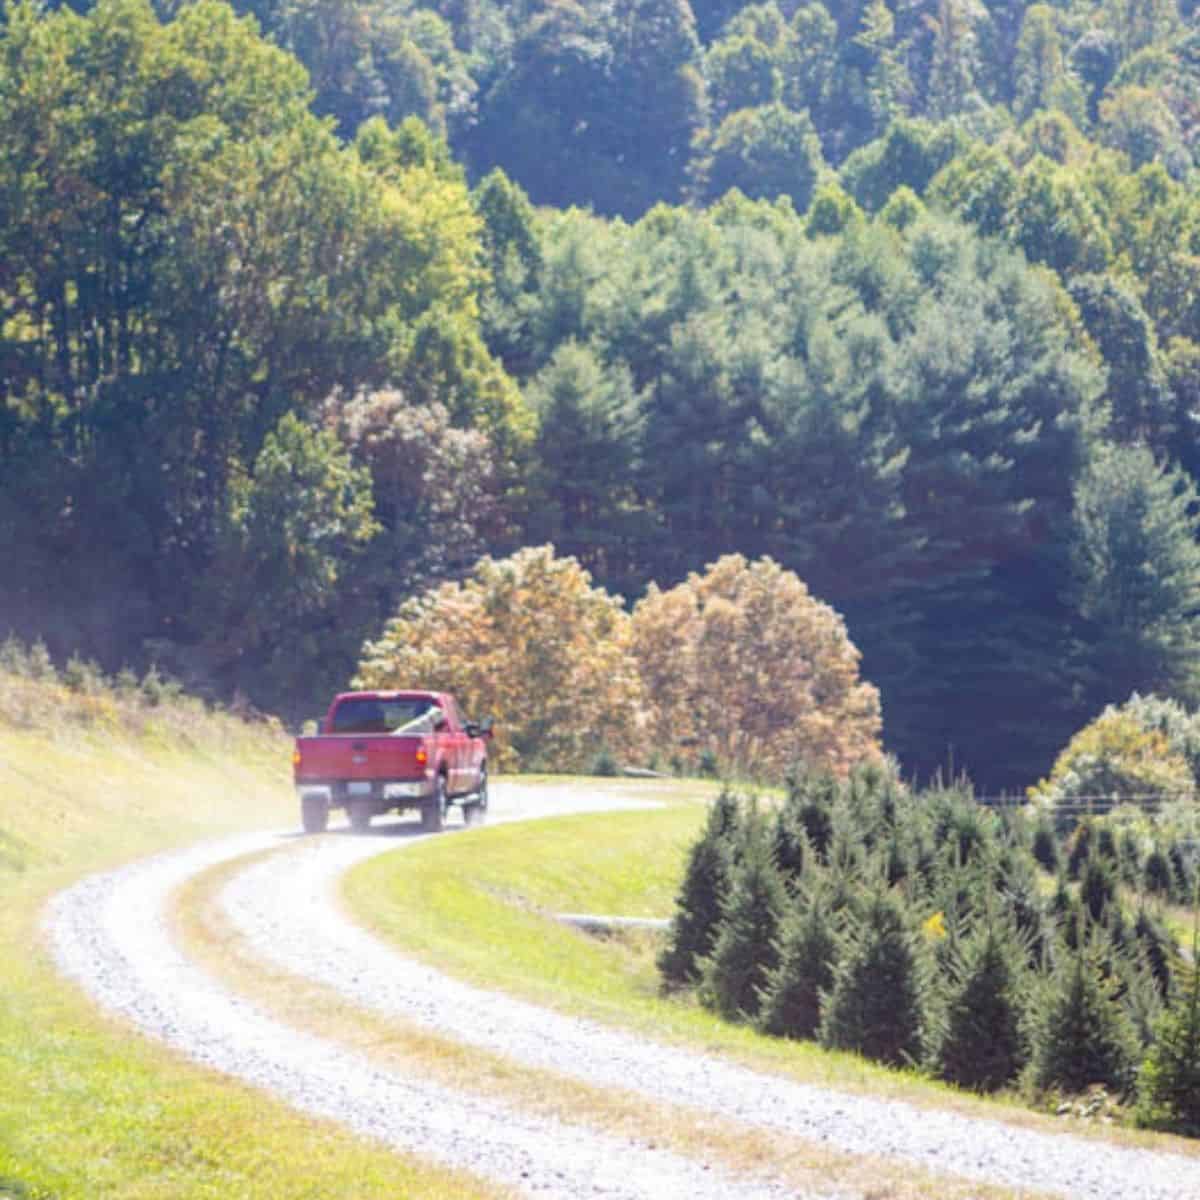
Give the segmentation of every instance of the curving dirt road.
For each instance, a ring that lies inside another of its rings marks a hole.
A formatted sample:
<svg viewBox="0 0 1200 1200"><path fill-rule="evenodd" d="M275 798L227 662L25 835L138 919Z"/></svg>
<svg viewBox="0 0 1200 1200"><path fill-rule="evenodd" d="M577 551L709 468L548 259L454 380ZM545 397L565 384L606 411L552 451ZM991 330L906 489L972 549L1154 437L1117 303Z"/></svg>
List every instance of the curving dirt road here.
<svg viewBox="0 0 1200 1200"><path fill-rule="evenodd" d="M340 1121L355 1130L532 1195L551 1197L772 1198L798 1194L777 1178L733 1176L639 1141L566 1124L404 1074L326 1040L288 1028L229 992L184 956L168 935L165 914L175 889L199 872L256 850L279 849L235 874L221 895L225 915L259 957L281 970L334 988L356 1006L423 1026L452 1039L561 1076L694 1111L699 1120L733 1123L855 1154L886 1155L927 1171L1010 1187L1029 1194L1183 1200L1200 1196L1200 1159L1134 1149L816 1089L563 1016L465 985L397 954L349 922L336 901L337 879L354 863L417 839L373 836L302 839L267 833L210 843L85 880L55 899L49 914L49 930L60 967L104 1005L200 1061L276 1092L306 1111ZM563 812L634 806L626 796L494 784L493 819L517 820Z"/></svg>

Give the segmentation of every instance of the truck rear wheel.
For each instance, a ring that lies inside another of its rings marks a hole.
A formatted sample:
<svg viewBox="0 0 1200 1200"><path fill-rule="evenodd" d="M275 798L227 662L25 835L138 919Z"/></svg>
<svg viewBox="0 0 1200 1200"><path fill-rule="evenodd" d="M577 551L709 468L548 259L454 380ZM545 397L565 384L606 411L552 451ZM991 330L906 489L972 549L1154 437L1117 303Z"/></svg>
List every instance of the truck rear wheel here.
<svg viewBox="0 0 1200 1200"><path fill-rule="evenodd" d="M442 831L445 825L447 809L447 791L445 775L438 774L436 783L434 795L421 811L422 828L424 832L433 833Z"/></svg>
<svg viewBox="0 0 1200 1200"><path fill-rule="evenodd" d="M325 799L320 796L307 795L302 797L301 806L302 825L305 832L311 834L324 832L328 824L328 805Z"/></svg>

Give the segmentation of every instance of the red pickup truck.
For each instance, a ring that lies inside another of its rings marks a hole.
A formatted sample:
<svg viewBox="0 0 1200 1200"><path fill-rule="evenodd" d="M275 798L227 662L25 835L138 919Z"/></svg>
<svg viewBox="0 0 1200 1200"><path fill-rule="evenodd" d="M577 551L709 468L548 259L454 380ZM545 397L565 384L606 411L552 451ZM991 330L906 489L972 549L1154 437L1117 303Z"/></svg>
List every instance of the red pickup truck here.
<svg viewBox="0 0 1200 1200"><path fill-rule="evenodd" d="M418 809L426 832L441 831L451 802L461 805L466 825L484 821L488 805L487 742L491 735L492 721L477 723L464 720L452 695L430 691L362 691L336 695L316 735L298 737L293 754L294 780L300 802L303 829L311 833L326 830L330 809L344 807L352 828L365 831L374 815L394 810Z"/></svg>

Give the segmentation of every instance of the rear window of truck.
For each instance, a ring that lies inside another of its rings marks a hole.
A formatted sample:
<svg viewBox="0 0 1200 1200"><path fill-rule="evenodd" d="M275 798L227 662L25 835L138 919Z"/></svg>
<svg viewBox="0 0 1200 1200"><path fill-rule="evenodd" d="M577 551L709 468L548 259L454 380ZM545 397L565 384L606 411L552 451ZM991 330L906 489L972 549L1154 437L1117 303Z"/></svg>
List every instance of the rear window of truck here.
<svg viewBox="0 0 1200 1200"><path fill-rule="evenodd" d="M351 734L410 732L426 732L432 729L431 715L437 706L428 698L402 698L388 699L354 698L345 700L338 704L333 713L331 732Z"/></svg>

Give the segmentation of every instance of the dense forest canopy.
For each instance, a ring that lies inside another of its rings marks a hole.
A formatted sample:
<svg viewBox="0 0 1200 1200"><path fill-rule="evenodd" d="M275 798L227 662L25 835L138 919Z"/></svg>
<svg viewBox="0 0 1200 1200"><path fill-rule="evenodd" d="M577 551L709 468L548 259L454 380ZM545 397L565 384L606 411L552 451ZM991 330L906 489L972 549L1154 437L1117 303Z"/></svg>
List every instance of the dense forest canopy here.
<svg viewBox="0 0 1200 1200"><path fill-rule="evenodd" d="M1200 563L1195 479L1200 471L1200 21L1191 3L1160 0L778 2L290 0L44 4L0 3L0 629L115 666L156 662L201 689L300 717L352 674L359 651L408 596L467 575L480 554L551 542L631 607L652 582L667 589L727 553L773 557L841 613L883 700L884 741L911 774L965 768L987 789L1020 788L1040 776L1076 728L1135 690L1200 701Z"/></svg>

